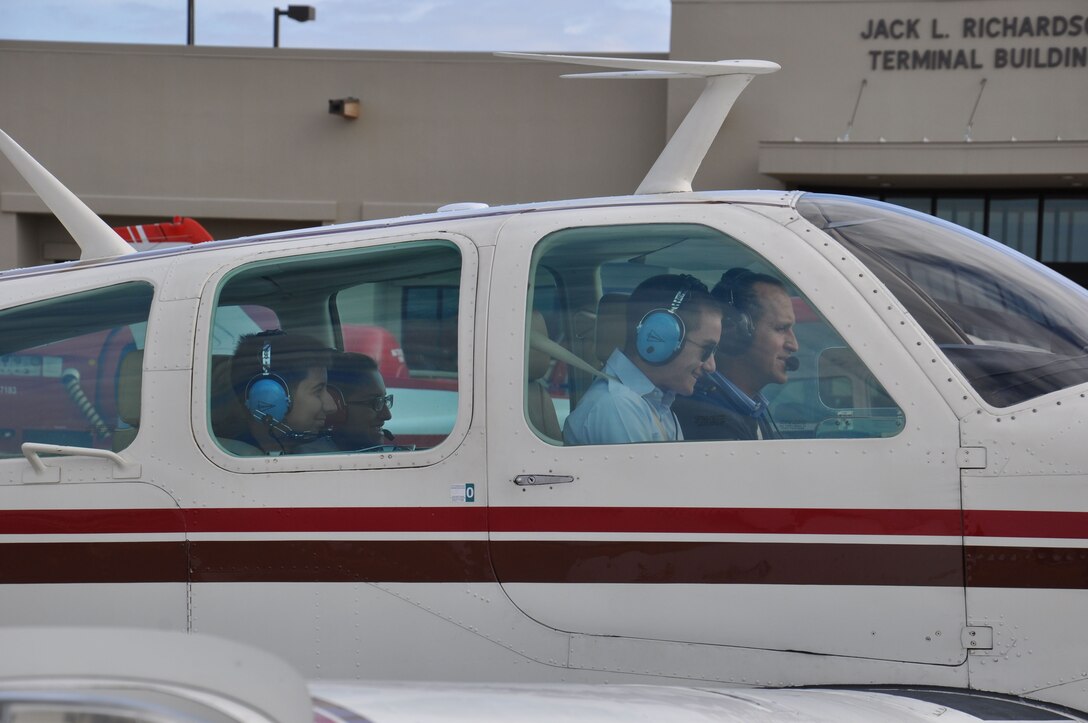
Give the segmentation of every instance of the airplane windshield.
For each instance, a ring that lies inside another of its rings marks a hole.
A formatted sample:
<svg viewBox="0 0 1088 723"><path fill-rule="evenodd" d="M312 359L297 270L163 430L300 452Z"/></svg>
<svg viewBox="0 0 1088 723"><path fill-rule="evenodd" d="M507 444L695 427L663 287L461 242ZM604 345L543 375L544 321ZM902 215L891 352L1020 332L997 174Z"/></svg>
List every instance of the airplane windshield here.
<svg viewBox="0 0 1088 723"><path fill-rule="evenodd" d="M891 290L987 402L1004 407L1088 381L1088 291L1033 260L997 242L934 217L876 201L820 194L805 194L796 207L805 218L844 244Z"/></svg>

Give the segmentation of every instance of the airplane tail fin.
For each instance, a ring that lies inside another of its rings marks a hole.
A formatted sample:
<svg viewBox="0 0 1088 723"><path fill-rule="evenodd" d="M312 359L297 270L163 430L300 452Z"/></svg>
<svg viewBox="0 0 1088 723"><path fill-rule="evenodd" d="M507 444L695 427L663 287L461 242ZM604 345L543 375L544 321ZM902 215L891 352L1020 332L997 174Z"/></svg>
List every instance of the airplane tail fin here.
<svg viewBox="0 0 1088 723"><path fill-rule="evenodd" d="M134 248L123 240L119 235L7 134L0 129L0 150L66 228L81 248L81 260L114 257L136 252Z"/></svg>
<svg viewBox="0 0 1088 723"><path fill-rule="evenodd" d="M693 178L736 99L756 75L772 73L781 68L776 62L755 60L726 60L707 62L501 52L498 56L620 69L616 71L563 75L575 78L637 78L648 79L703 78L706 82L704 90L637 189L636 194L690 192Z"/></svg>

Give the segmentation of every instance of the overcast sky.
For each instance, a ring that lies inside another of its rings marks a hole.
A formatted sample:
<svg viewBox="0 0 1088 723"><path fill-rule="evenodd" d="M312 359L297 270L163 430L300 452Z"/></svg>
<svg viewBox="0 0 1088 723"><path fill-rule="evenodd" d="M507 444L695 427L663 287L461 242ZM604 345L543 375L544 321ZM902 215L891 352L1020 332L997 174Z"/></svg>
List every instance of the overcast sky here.
<svg viewBox="0 0 1088 723"><path fill-rule="evenodd" d="M666 52L669 47L670 0L309 0L316 9L316 21L302 23L280 17L280 47L336 49L385 49L476 51L510 50L529 51ZM188 0L0 0L0 39L175 44L186 43ZM195 37L197 45L238 46L272 46L274 7L286 8L289 3L272 0L195 0Z"/></svg>

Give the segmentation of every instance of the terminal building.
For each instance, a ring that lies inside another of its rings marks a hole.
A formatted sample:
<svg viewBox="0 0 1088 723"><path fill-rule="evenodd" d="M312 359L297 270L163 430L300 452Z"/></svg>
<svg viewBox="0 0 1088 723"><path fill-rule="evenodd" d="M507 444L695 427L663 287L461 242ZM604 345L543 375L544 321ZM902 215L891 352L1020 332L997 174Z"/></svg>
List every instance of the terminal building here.
<svg viewBox="0 0 1088 723"><path fill-rule="evenodd" d="M0 126L113 226L194 217L216 238L430 211L455 201L500 204L632 193L701 89L698 80L570 80L559 74L591 70L481 54L94 44L0 41ZM694 184L696 189L767 188L839 192L878 198L931 213L978 230L1088 285L1088 13L1082 0L684 0L672 0L671 52L647 56L699 60L751 58L777 61L783 70L754 80L726 121ZM8 163L0 160L0 269L77 258L73 241Z"/></svg>

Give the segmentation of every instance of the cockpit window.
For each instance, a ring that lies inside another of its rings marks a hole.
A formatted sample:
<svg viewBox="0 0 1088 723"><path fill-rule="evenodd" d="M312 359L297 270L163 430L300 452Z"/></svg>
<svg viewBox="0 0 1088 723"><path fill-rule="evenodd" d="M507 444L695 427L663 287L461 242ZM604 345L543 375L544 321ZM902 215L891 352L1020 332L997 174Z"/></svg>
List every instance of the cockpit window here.
<svg viewBox="0 0 1088 723"><path fill-rule="evenodd" d="M140 423L144 339L154 291L148 283L125 283L102 289L68 295L0 311L0 396L5 414L0 422L0 456L21 455L21 444L31 442L122 451L135 439Z"/></svg>
<svg viewBox="0 0 1088 723"><path fill-rule="evenodd" d="M798 204L798 210L805 218L843 243L889 288L985 400L997 407L1007 406L1088 381L1088 292L1029 258L990 239L931 216L873 201L807 193Z"/></svg>
<svg viewBox="0 0 1088 723"><path fill-rule="evenodd" d="M638 224L564 229L542 239L534 251L527 332L524 415L532 431L551 444L575 445L712 440L719 441L847 437L892 437L904 429L904 413L840 335L786 276L739 240L706 226L690 224ZM676 328L677 316L685 329L662 354L662 344Z"/></svg>
<svg viewBox="0 0 1088 723"><path fill-rule="evenodd" d="M438 446L452 431L458 416L458 325L462 267L460 251L451 243L439 240L420 240L342 252L294 256L247 265L234 272L220 287L212 330L208 409L211 428L221 448L236 456L361 453L407 453Z"/></svg>

